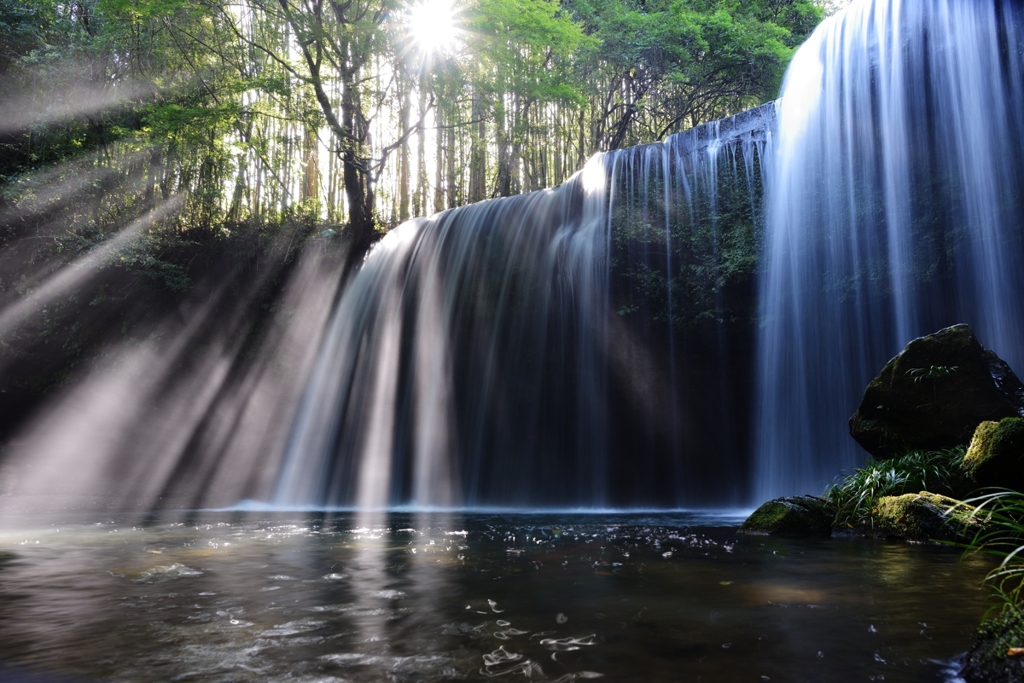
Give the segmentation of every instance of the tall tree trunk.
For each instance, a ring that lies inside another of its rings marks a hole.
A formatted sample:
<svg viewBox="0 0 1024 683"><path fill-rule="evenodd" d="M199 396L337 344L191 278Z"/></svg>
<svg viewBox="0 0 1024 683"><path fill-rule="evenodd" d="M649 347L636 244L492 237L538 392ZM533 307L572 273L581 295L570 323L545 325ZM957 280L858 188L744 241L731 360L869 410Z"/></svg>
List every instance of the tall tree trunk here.
<svg viewBox="0 0 1024 683"><path fill-rule="evenodd" d="M474 87L471 116L473 120L471 130L470 157L470 172L468 194L468 202L473 203L484 199L486 194L486 125L484 111L483 95L479 88Z"/></svg>
<svg viewBox="0 0 1024 683"><path fill-rule="evenodd" d="M238 221L240 216L242 200L246 183L246 154L243 152L237 155L237 165L238 167L230 205L227 212L226 219L230 222Z"/></svg>
<svg viewBox="0 0 1024 683"><path fill-rule="evenodd" d="M443 107L439 107L436 111L436 155L435 172L434 205L433 210L437 212L445 209L444 178L444 130L442 126L444 119L441 115L444 109Z"/></svg>
<svg viewBox="0 0 1024 683"><path fill-rule="evenodd" d="M446 181L445 185L447 202L446 205L448 209L456 206L458 202L456 172L456 149L455 130L454 126L450 126L445 129L445 145L446 149L445 158L445 173Z"/></svg>
<svg viewBox="0 0 1024 683"><path fill-rule="evenodd" d="M374 189L370 170L363 152L364 146L369 147L369 133L363 119L355 72L347 72L343 75L341 108L342 116L341 138L345 138L344 132L349 132L348 139L339 153L342 166L342 175L348 210L348 231L352 240L353 259L369 248L375 239L376 225ZM324 91L319 87L318 94Z"/></svg>
<svg viewBox="0 0 1024 683"><path fill-rule="evenodd" d="M328 154L328 172L326 186L327 218L328 222L335 223L339 221L340 215L337 204L337 175L336 170L337 166L335 154Z"/></svg>
<svg viewBox="0 0 1024 683"><path fill-rule="evenodd" d="M585 109L581 107L579 114L579 128L577 164L581 170L586 162L586 148L585 144L586 138L586 122Z"/></svg>
<svg viewBox="0 0 1024 683"><path fill-rule="evenodd" d="M496 130L496 137L498 145L497 158L497 173L495 189L492 196L499 197L511 196L512 190L512 182L508 123L505 119L504 95L499 93L495 112Z"/></svg>
<svg viewBox="0 0 1024 683"><path fill-rule="evenodd" d="M426 215L427 211L426 203L428 182L425 151L426 147L424 122L426 113L426 92L425 79L421 77L419 92L419 124L416 131L417 147L417 181L413 199L413 213L418 216Z"/></svg>
<svg viewBox="0 0 1024 683"><path fill-rule="evenodd" d="M304 151L306 156L302 200L310 205L309 208L318 213L319 205L319 190L320 180L318 150L318 142L314 131L309 127L305 127Z"/></svg>
<svg viewBox="0 0 1024 683"><path fill-rule="evenodd" d="M403 222L410 218L410 179L411 171L409 142L402 142L399 152L399 158L398 221ZM406 130L409 124L411 89L410 85L403 80L401 87L401 96L400 117L402 130Z"/></svg>
<svg viewBox="0 0 1024 683"><path fill-rule="evenodd" d="M154 144L151 149L148 162L146 187L144 197L144 202L147 207L152 207L155 199L155 190L163 161L163 147L159 144Z"/></svg>
<svg viewBox="0 0 1024 683"><path fill-rule="evenodd" d="M512 112L513 117L511 129L511 148L509 154L509 162L510 194L518 194L522 192L521 168L522 144L522 120L519 94L514 94Z"/></svg>

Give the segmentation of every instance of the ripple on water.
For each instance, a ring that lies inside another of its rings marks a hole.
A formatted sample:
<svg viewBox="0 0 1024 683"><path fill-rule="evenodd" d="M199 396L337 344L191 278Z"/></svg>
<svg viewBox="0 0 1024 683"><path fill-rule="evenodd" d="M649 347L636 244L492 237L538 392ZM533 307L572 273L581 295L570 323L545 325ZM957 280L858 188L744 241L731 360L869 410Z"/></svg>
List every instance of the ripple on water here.
<svg viewBox="0 0 1024 683"><path fill-rule="evenodd" d="M311 618L305 618L277 625L260 633L260 637L277 637L288 636L310 632L322 628L327 625L324 621Z"/></svg>
<svg viewBox="0 0 1024 683"><path fill-rule="evenodd" d="M142 571L135 580L141 582L156 582L175 579L182 577L192 577L202 575L204 572L189 567L180 563L175 563L168 565L164 565L158 566Z"/></svg>

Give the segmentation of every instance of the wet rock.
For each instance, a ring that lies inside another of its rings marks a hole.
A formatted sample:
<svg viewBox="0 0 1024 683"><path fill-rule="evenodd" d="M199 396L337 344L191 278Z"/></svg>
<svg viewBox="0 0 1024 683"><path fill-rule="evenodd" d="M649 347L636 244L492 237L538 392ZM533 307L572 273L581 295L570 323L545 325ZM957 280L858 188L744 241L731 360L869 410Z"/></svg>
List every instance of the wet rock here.
<svg viewBox="0 0 1024 683"><path fill-rule="evenodd" d="M973 538L978 529L978 524L969 516L974 508L949 497L923 491L916 494L906 494L898 496L885 496L878 499L873 517L875 531L878 535L910 541L923 542L931 540L942 541L965 541Z"/></svg>
<svg viewBox="0 0 1024 683"><path fill-rule="evenodd" d="M775 499L765 503L752 513L739 529L740 533L759 535L783 535L810 536L815 535L826 536L830 535L835 513L831 505L824 499L813 496L795 496Z"/></svg>
<svg viewBox="0 0 1024 683"><path fill-rule="evenodd" d="M1006 363L981 346L968 325L956 325L910 342L901 353L887 363L879 374L867 387L860 405L849 421L850 435L876 459L889 459L913 450L938 450L968 444L978 424L985 421L1024 416L1024 387Z"/></svg>
<svg viewBox="0 0 1024 683"><path fill-rule="evenodd" d="M983 623L975 633L973 644L966 657L964 668L959 675L968 683L1019 683L1024 680L1024 653L1009 653L1024 647L1024 613L1016 610L1009 610L996 618Z"/></svg>
<svg viewBox="0 0 1024 683"><path fill-rule="evenodd" d="M1005 418L997 422L993 421L982 422L976 429L962 464L964 473L969 480L978 487L1002 487L1024 492L1024 418Z"/></svg>

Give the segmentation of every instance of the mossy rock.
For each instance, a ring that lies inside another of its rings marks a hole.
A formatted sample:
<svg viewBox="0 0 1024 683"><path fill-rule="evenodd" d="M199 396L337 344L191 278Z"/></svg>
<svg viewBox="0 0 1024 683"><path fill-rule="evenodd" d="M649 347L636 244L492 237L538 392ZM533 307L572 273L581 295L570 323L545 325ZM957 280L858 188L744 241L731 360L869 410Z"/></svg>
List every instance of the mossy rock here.
<svg viewBox="0 0 1024 683"><path fill-rule="evenodd" d="M795 496L775 499L765 503L752 513L739 529L740 533L756 535L825 536L830 536L835 513L828 501L814 496Z"/></svg>
<svg viewBox="0 0 1024 683"><path fill-rule="evenodd" d="M998 487L1024 491L1024 418L1005 418L997 422L989 421L981 423L975 431L962 463L963 472L969 480L978 487Z"/></svg>
<svg viewBox="0 0 1024 683"><path fill-rule="evenodd" d="M1024 415L1024 387L1006 363L982 347L968 325L956 325L910 342L899 355L890 360L866 389L860 405L849 421L850 435L876 459L885 460L913 450L940 450L968 444L978 424L985 421Z"/></svg>
<svg viewBox="0 0 1024 683"><path fill-rule="evenodd" d="M882 536L917 542L936 541L965 541L973 538L978 529L978 524L970 515L974 508L952 498L938 494L923 491L916 494L906 494L898 496L885 496L878 499L873 515L875 533Z"/></svg>
<svg viewBox="0 0 1024 683"><path fill-rule="evenodd" d="M1024 655L1008 655L1012 648L1024 648L1024 613L1011 609L996 618L985 622L977 629L971 649L967 653L965 664L960 676L968 683L1021 683L1024 679Z"/></svg>

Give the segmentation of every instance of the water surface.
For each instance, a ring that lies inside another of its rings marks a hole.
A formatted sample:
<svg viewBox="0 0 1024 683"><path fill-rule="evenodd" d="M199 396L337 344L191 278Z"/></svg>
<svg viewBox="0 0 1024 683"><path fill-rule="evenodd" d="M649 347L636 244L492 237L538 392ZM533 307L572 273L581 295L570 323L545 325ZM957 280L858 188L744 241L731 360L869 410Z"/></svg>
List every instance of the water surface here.
<svg viewBox="0 0 1024 683"><path fill-rule="evenodd" d="M18 670L88 681L312 682L533 680L567 682L600 678L610 681L949 681L947 662L969 646L970 635L985 611L987 595L980 582L990 562L946 548L850 539L788 540L737 536L737 516L687 513L291 513L249 511L180 513L176 516L24 520L29 530L0 533L0 663Z"/></svg>

